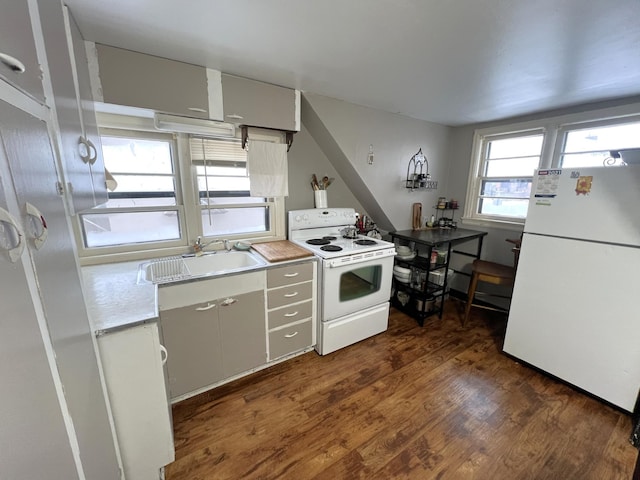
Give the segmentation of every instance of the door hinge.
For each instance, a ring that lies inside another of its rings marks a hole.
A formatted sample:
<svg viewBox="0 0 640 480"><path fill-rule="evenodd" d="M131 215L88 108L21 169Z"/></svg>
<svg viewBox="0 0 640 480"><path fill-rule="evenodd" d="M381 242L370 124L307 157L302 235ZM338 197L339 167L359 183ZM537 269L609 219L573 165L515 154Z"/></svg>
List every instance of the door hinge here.
<svg viewBox="0 0 640 480"><path fill-rule="evenodd" d="M62 182L58 181L56 183L56 191L59 196L63 196L65 192Z"/></svg>

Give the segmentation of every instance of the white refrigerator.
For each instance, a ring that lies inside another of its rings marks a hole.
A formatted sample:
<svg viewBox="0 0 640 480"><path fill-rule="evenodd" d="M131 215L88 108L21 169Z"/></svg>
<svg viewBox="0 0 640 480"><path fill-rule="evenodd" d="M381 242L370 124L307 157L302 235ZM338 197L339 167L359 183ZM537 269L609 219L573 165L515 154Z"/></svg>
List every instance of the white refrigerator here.
<svg viewBox="0 0 640 480"><path fill-rule="evenodd" d="M504 344L504 352L546 372L627 411L633 411L640 387L640 166L538 170L534 177Z"/></svg>

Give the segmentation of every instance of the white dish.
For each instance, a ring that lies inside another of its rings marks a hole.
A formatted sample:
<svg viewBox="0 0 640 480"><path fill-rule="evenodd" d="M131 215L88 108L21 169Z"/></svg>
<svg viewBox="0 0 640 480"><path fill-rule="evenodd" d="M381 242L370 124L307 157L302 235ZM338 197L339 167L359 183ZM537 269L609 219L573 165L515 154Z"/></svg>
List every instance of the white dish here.
<svg viewBox="0 0 640 480"><path fill-rule="evenodd" d="M415 258L416 256L416 252L413 252L413 253L406 255L401 255L399 252L395 257L401 260L411 260Z"/></svg>
<svg viewBox="0 0 640 480"><path fill-rule="evenodd" d="M404 246L395 247L398 254L403 255L408 255L412 253L412 250L408 247Z"/></svg>
<svg viewBox="0 0 640 480"><path fill-rule="evenodd" d="M410 269L401 267L396 265L396 266L393 267L393 272L402 275L409 275L411 274L411 270Z"/></svg>
<svg viewBox="0 0 640 480"><path fill-rule="evenodd" d="M239 241L234 244L234 248L238 249L236 250L241 250L245 251L250 250L251 246L252 246L250 242L243 241Z"/></svg>

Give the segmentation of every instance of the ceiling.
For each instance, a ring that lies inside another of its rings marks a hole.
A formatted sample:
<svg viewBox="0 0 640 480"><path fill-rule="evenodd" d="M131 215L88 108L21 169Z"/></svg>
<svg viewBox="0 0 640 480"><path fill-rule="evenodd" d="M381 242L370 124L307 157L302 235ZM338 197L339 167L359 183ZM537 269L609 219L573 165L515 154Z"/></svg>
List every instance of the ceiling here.
<svg viewBox="0 0 640 480"><path fill-rule="evenodd" d="M66 0L85 39L208 67L235 74L438 123L455 126L500 119L584 103L640 95L640 0L216 0Z"/></svg>

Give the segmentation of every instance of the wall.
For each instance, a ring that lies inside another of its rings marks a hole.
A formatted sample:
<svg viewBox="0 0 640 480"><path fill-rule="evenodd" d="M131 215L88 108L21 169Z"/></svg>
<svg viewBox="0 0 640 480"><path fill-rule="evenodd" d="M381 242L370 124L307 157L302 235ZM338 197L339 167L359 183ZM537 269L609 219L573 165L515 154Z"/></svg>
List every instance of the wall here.
<svg viewBox="0 0 640 480"><path fill-rule="evenodd" d="M302 122L321 150L340 176L341 180L363 206L365 212L373 218L382 230L397 230L410 229L412 225L411 207L414 202L422 202L424 215L430 215L438 196L450 196L447 190L448 177L447 152L451 128L449 127L365 107L323 96L305 93L302 102ZM412 192L404 188L408 161L421 148L428 159L432 178L438 181L438 189L432 191ZM374 162L369 166L367 159L370 144L374 150ZM330 191L329 206L340 206L331 200Z"/></svg>
<svg viewBox="0 0 640 480"><path fill-rule="evenodd" d="M303 124L301 130L294 136L294 140L288 155L289 196L285 202L286 211L293 210L314 208L314 196L311 184L311 176L314 172L320 180L324 175L335 179L327 190L329 207L353 207L359 212L363 212L363 207L349 188Z"/></svg>

